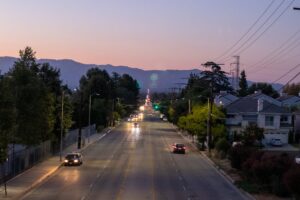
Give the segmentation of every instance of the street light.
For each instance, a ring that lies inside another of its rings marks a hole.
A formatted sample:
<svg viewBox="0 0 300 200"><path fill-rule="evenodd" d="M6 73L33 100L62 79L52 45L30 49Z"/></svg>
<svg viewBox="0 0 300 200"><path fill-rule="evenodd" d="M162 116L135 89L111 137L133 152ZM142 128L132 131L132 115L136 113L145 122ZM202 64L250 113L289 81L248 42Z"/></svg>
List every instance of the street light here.
<svg viewBox="0 0 300 200"><path fill-rule="evenodd" d="M61 125L60 140L60 161L62 161L62 157L63 141L63 126L64 120L63 122L64 114L64 90L62 91L61 104Z"/></svg>
<svg viewBox="0 0 300 200"><path fill-rule="evenodd" d="M88 118L89 122L89 127L88 138L88 142L89 144L89 140L91 133L91 123L90 125L91 121L91 100L93 95L99 96L101 94L95 93L94 94L90 94L89 97L89 120Z"/></svg>

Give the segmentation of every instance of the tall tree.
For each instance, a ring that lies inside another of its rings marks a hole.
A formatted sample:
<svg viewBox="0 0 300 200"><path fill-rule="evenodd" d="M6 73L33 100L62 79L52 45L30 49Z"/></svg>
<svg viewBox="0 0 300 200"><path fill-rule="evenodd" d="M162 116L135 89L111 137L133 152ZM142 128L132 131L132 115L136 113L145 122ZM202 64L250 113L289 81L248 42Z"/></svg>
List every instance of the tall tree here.
<svg viewBox="0 0 300 200"><path fill-rule="evenodd" d="M226 75L226 72L222 71L221 67L217 64L213 62L206 62L206 63L202 65L207 69L203 71L200 74L200 79L203 85L209 90L211 89L213 93L218 93L221 91L225 91L232 92L233 90Z"/></svg>
<svg viewBox="0 0 300 200"><path fill-rule="evenodd" d="M248 94L248 84L247 82L245 70L242 70L241 74L240 74L241 76L239 82L239 87L240 89L238 91L238 95L241 97L247 96Z"/></svg>
<svg viewBox="0 0 300 200"><path fill-rule="evenodd" d="M51 134L53 129L54 119L53 112L54 108L53 104L54 100L52 95L48 91L46 86L40 78L38 74L40 65L36 63L35 52L29 47L24 48L26 49L20 51L20 58L15 63L13 67L7 74L12 80L13 84L11 90L13 97L14 95L16 114L16 127L15 134L20 143L27 145L34 145L51 138Z"/></svg>
<svg viewBox="0 0 300 200"><path fill-rule="evenodd" d="M293 95L298 96L300 92L300 83L291 83L293 84L288 84L284 87L283 92L288 94L289 95Z"/></svg>

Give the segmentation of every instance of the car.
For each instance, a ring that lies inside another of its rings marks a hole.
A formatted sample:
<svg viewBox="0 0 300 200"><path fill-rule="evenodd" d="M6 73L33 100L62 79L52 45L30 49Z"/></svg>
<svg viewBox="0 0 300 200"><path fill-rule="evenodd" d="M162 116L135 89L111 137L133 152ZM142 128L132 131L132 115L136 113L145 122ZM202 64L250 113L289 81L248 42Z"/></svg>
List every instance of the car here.
<svg viewBox="0 0 300 200"><path fill-rule="evenodd" d="M64 164L65 166L76 165L81 165L83 163L82 156L80 153L70 153L66 155L64 160Z"/></svg>
<svg viewBox="0 0 300 200"><path fill-rule="evenodd" d="M173 153L181 153L185 154L185 152L186 148L184 144L183 144L176 143L172 145L173 149Z"/></svg>
<svg viewBox="0 0 300 200"><path fill-rule="evenodd" d="M163 121L167 121L169 120L165 117L163 117L162 119Z"/></svg>
<svg viewBox="0 0 300 200"><path fill-rule="evenodd" d="M131 125L135 128L138 128L139 126L139 124L135 122L136 123L134 123Z"/></svg>
<svg viewBox="0 0 300 200"><path fill-rule="evenodd" d="M283 144L279 138L272 138L270 143L272 146L281 147Z"/></svg>
<svg viewBox="0 0 300 200"><path fill-rule="evenodd" d="M300 164L300 155L296 155L298 156L295 156L295 162L296 164Z"/></svg>

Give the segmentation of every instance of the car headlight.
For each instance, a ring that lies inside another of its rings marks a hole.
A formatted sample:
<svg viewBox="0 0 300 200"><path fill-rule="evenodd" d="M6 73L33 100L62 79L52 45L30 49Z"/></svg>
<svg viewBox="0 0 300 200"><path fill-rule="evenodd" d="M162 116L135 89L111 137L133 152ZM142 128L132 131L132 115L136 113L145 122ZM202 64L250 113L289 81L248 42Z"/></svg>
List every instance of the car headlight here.
<svg viewBox="0 0 300 200"><path fill-rule="evenodd" d="M64 162L68 162L67 158L66 160L65 158Z"/></svg>
<svg viewBox="0 0 300 200"><path fill-rule="evenodd" d="M75 159L74 162L77 163L78 161L78 159Z"/></svg>

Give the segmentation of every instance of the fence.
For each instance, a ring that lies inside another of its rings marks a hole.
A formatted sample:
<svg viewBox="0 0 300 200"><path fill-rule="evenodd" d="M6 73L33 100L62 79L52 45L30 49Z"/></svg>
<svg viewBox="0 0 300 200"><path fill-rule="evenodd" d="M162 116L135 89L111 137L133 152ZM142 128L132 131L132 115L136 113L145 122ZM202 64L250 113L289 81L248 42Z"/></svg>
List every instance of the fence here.
<svg viewBox="0 0 300 200"><path fill-rule="evenodd" d="M9 150L7 162L0 166L0 183L4 183L4 176L6 180L10 179L24 171L32 167L43 160L57 153L59 150L57 146L53 145L51 141L45 141L39 145L32 147L26 148L25 146L17 144L13 144L9 145ZM67 132L67 133L63 139L63 150L72 144L77 143L78 137L78 129L72 130ZM84 145L85 141L89 135L89 127L82 128L82 144ZM91 129L90 136L96 133L95 125L91 125Z"/></svg>

